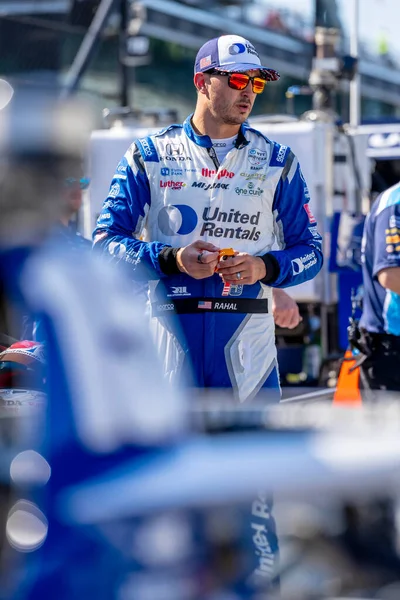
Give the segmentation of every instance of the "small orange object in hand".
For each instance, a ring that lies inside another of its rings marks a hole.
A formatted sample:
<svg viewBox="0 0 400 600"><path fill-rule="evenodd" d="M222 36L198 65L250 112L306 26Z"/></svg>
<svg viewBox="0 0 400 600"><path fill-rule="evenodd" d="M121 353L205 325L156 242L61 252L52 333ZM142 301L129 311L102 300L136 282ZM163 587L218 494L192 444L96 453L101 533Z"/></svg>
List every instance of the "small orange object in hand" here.
<svg viewBox="0 0 400 600"><path fill-rule="evenodd" d="M220 261L223 257L234 256L235 254L235 250L234 252L233 248L225 248L219 250L219 259Z"/></svg>
<svg viewBox="0 0 400 600"><path fill-rule="evenodd" d="M229 257L231 256L235 256L236 252L232 249L234 248L224 248L219 250L219 260L224 260ZM217 266L215 270L216 272L217 270Z"/></svg>

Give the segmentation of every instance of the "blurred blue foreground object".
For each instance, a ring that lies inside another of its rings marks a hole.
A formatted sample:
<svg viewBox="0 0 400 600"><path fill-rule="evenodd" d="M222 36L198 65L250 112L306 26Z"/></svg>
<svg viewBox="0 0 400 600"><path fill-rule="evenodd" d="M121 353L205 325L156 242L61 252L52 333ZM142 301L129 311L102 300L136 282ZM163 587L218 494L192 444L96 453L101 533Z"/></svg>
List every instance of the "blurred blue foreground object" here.
<svg viewBox="0 0 400 600"><path fill-rule="evenodd" d="M329 432L310 432L312 423L280 406L255 416L259 426L278 429L286 421L303 425L280 431L202 434L190 432L190 415L186 398L162 379L141 303L133 300L129 283L118 270L87 252L74 261L67 246L59 246L46 235L58 217L65 179L70 176L83 139L74 145L71 137L79 111L68 112L67 143L63 144L63 132L50 133L65 120L62 105L43 104L31 96L20 113L33 129L28 140L17 134L1 148L1 164L7 164L7 171L0 172L0 274L3 299L15 314L35 314L43 321L48 371L46 381L47 406L41 431L35 445L29 437L17 447L13 460L2 455L2 473L8 492L1 510L7 522L1 597L22 600L89 600L275 600L279 575L271 567L276 541L266 495L271 492L296 501L326 497L375 493L377 488L395 492L400 468L400 443L397 429L370 432L375 421L369 417L356 434L351 428ZM326 425L333 416L324 408L315 421ZM384 422L400 423L395 406ZM31 140L45 132L46 143L35 145ZM347 412L339 423L351 422L354 415ZM299 585L295 600L304 599ZM51 121L52 109L59 115ZM10 476L14 485L10 495ZM35 112L26 114L30 105Z"/></svg>

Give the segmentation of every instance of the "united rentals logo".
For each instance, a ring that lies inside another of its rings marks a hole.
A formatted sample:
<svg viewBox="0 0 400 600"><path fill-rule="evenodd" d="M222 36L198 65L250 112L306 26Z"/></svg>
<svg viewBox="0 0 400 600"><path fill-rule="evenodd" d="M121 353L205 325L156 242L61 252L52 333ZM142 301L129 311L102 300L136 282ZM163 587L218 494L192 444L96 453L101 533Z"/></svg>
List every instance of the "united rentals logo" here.
<svg viewBox="0 0 400 600"><path fill-rule="evenodd" d="M209 237L255 241L259 239L261 232L258 228L261 212L251 214L232 209L223 212L219 207L214 208L208 207L204 209L202 216L203 221L198 234L200 236L207 234ZM175 204L162 207L158 215L158 225L160 230L165 236L170 237L178 235L187 235L193 232L196 228L198 224L198 218L194 209L188 205L180 204Z"/></svg>
<svg viewBox="0 0 400 600"><path fill-rule="evenodd" d="M294 276L298 275L304 271L308 269L317 263L317 259L314 251L307 254L299 258L292 259L291 264L292 262L292 269Z"/></svg>
<svg viewBox="0 0 400 600"><path fill-rule="evenodd" d="M206 207L203 212L203 223L200 236L207 235L211 237L216 237L242 239L246 239L254 241L258 240L261 233L257 228L261 214L259 211L255 214L251 215L247 213L243 213L238 210L231 209L227 212L215 207L211 213L211 207ZM224 227L218 226L223 223L229 223L235 226ZM248 223L254 226L250 229L241 226Z"/></svg>
<svg viewBox="0 0 400 600"><path fill-rule="evenodd" d="M251 517L252 540L256 550L257 562L257 566L249 578L250 583L256 588L264 586L266 582L270 581L274 575L275 568L275 555L273 541L271 545L271 533L273 529L271 526L271 509L265 494L260 494L252 504Z"/></svg>
<svg viewBox="0 0 400 600"><path fill-rule="evenodd" d="M248 54L252 54L258 57L259 57L259 55L255 49L253 45L251 45L248 41L246 44L246 49L248 53Z"/></svg>
<svg viewBox="0 0 400 600"><path fill-rule="evenodd" d="M239 42L237 43L231 44L228 48L228 53L233 56L247 52L249 54L255 55L255 56L259 57L259 56L255 49L253 45L252 45L248 42L245 44Z"/></svg>
<svg viewBox="0 0 400 600"><path fill-rule="evenodd" d="M236 43L229 46L228 49L229 54L234 56L246 52L246 48L245 44L240 43Z"/></svg>

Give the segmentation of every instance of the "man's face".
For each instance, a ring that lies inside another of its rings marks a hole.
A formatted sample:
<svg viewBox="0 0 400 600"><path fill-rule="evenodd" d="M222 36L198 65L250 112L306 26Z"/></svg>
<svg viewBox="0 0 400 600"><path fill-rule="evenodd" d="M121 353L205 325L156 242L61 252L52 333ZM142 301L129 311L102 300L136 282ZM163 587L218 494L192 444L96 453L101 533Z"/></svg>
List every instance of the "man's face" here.
<svg viewBox="0 0 400 600"><path fill-rule="evenodd" d="M205 81L208 93L207 96L210 110L214 117L219 120L224 124L235 125L240 125L248 119L254 103L257 94L253 92L251 79L244 90L240 90L232 89L228 84L228 76L215 74L205 74ZM252 77L257 76L262 76L259 70L250 70L243 72Z"/></svg>

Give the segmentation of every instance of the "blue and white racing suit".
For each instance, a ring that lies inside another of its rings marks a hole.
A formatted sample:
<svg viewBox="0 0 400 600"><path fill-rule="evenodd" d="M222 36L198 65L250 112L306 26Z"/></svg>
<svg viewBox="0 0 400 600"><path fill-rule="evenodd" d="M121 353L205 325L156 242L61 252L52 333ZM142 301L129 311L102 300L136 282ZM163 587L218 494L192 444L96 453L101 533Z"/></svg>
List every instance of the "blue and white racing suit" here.
<svg viewBox="0 0 400 600"><path fill-rule="evenodd" d="M183 125L174 125L156 134L135 141L118 165L94 232L94 243L114 258L131 264L134 277L149 279L149 299L152 311L152 324L166 373L173 379L181 373L185 358L189 357L196 386L232 388L241 402L252 399L262 387L279 389L273 317L271 313L272 287L286 287L299 284L313 278L322 267L321 239L309 206L309 193L297 159L289 147L273 142L256 130L244 125L240 129L235 146L219 165L210 137L196 135L189 116ZM267 271L266 278L252 285L225 285L218 274L202 280L197 280L179 271L176 264L176 248L186 246L196 240L204 240L223 248L228 247L263 258ZM180 327L172 327L177 315Z"/></svg>

